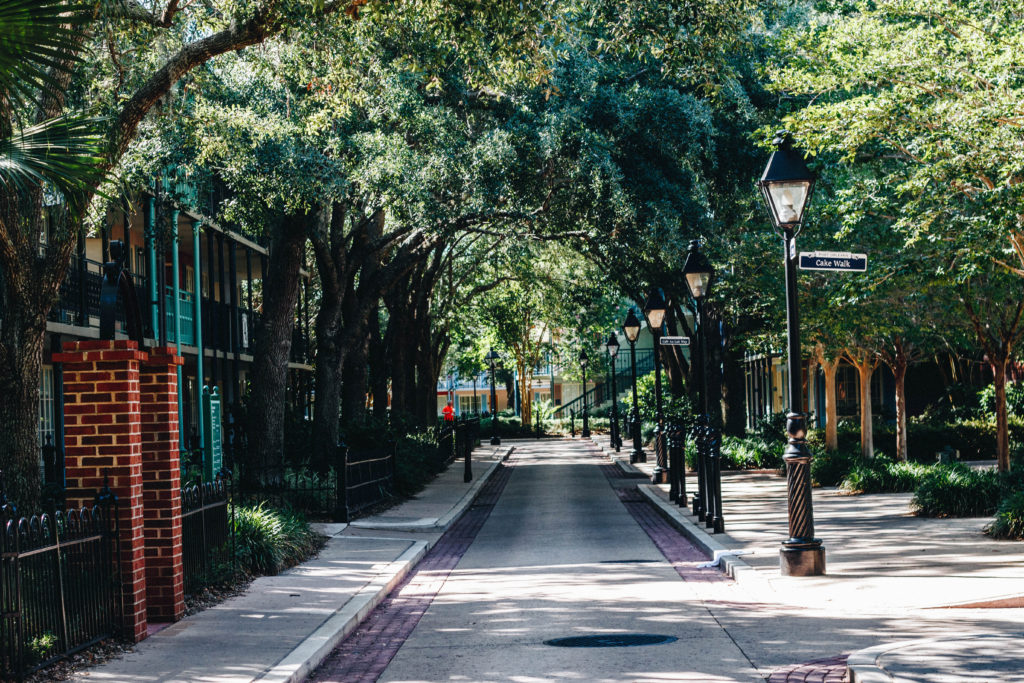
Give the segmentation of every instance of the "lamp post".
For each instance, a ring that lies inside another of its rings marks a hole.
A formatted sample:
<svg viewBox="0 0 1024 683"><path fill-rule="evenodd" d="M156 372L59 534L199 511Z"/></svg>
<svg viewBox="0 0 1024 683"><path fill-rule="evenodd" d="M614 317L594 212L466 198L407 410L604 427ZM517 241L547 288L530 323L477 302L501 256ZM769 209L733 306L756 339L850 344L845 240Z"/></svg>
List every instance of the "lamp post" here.
<svg viewBox="0 0 1024 683"><path fill-rule="evenodd" d="M587 412L587 362L590 358L587 355L587 350L585 349L580 352L580 369L583 370L583 429L580 433L580 438L590 438L590 413Z"/></svg>
<svg viewBox="0 0 1024 683"><path fill-rule="evenodd" d="M707 359L704 302L710 290L713 279L714 270L704 255L699 251L699 240L691 240L689 247L689 252L683 268L683 273L689 294L696 303L698 347L696 368L698 376L698 397L701 413L698 418L700 447L698 451L698 497L694 502L695 513L706 521L707 526L717 532L724 532L721 495L720 470L720 451L716 448L707 448L712 442L717 443L711 423L706 365Z"/></svg>
<svg viewBox="0 0 1024 683"><path fill-rule="evenodd" d="M485 358L488 362L490 367L491 377L490 397L491 405L492 436L490 441L491 445L500 445L500 438L497 434L497 416L496 393L496 363L500 356L492 348Z"/></svg>
<svg viewBox="0 0 1024 683"><path fill-rule="evenodd" d="M643 311L647 320L653 336L655 371L655 389L656 409L655 446L656 464L653 470L651 481L656 484L666 483L668 479L668 469L662 396L660 346L660 339L667 308L660 288L654 288L650 292Z"/></svg>
<svg viewBox="0 0 1024 683"><path fill-rule="evenodd" d="M579 361L582 371L582 386L583 392L582 396L583 400L582 411L582 425L581 438L590 438L589 419L587 400L587 388L586 371L588 360L588 356L585 350L581 350L579 357Z"/></svg>
<svg viewBox="0 0 1024 683"><path fill-rule="evenodd" d="M621 444L621 440L619 436L616 381L615 372L616 357L620 349L620 345L615 334L611 333L606 343L606 348L610 358L611 372L611 392L613 401L612 412L611 435L611 445L616 452L620 452Z"/></svg>
<svg viewBox="0 0 1024 683"><path fill-rule="evenodd" d="M803 409L799 321L796 274L796 237L800 231L804 210L814 187L815 177L806 166L802 153L794 149L788 132L780 131L772 142L778 148L772 154L758 185L769 212L773 225L783 238L783 251L786 276L788 361L790 409L787 415L788 442L783 456L787 467L789 539L783 541L780 556L781 574L793 576L816 576L825 574L825 552L821 541L814 537L810 466L812 457L806 443L806 418Z"/></svg>
<svg viewBox="0 0 1024 683"><path fill-rule="evenodd" d="M646 462L646 455L643 450L641 436L641 425L638 407L637 384L637 371L635 345L641 329L641 324L634 311L631 307L623 324L623 331L630 345L631 368L632 378L632 408L630 416L630 431L632 438L633 446L630 452L630 463Z"/></svg>

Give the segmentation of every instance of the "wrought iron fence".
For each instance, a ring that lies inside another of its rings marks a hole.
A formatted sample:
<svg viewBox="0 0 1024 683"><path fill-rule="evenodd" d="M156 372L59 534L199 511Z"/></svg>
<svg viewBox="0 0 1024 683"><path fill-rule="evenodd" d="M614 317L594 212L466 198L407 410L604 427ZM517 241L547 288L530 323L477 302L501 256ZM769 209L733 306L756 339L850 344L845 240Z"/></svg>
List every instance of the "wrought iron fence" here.
<svg viewBox="0 0 1024 683"><path fill-rule="evenodd" d="M0 492L0 519L4 525L0 543L0 672L1 676L18 678L115 634L122 614L120 576L116 560L118 553L117 498L106 489L98 497L95 507L18 517L14 509Z"/></svg>
<svg viewBox="0 0 1024 683"><path fill-rule="evenodd" d="M216 580L218 572L235 557L233 525L229 517L230 486L228 477L221 475L213 482L198 482L182 488L182 540L184 583L186 592L192 592Z"/></svg>
<svg viewBox="0 0 1024 683"><path fill-rule="evenodd" d="M394 496L397 442L392 441L377 449L354 449L346 448L342 456L344 464L342 480L340 486L339 515L340 521L348 521L356 514Z"/></svg>

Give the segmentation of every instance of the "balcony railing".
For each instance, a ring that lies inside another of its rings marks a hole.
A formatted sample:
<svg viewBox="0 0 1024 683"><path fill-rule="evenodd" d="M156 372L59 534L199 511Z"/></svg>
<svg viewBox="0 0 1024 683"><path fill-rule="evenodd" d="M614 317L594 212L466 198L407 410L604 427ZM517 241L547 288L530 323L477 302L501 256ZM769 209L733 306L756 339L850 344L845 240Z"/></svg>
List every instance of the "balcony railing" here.
<svg viewBox="0 0 1024 683"><path fill-rule="evenodd" d="M72 260L66 277L59 290L58 299L50 311L49 321L83 327L98 328L100 311L99 301L102 282L101 264L87 259L81 261L75 256ZM200 307L202 318L203 348L229 353L237 352L252 354L260 321L260 313L242 306L236 307L202 297ZM194 292L180 291L179 306L181 345L196 346L195 325L196 305ZM311 346L303 327L297 323L293 331L291 362L308 363ZM147 338L156 338L157 332L151 329L151 318L147 312L148 290L144 279L133 273ZM164 299L165 310L166 338L169 343L175 343L173 287L166 287ZM117 313L117 332L126 332L124 307L119 306Z"/></svg>

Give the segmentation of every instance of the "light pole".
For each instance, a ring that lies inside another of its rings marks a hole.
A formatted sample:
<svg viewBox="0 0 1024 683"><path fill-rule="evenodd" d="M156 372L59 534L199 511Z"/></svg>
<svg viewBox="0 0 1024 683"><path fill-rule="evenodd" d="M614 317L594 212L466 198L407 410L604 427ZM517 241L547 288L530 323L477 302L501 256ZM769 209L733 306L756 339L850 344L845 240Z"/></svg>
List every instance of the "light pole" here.
<svg viewBox="0 0 1024 683"><path fill-rule="evenodd" d="M497 433L497 416L496 393L496 363L500 356L492 348L485 358L489 363L491 374L491 383L490 392L491 410L492 436L490 441L491 445L500 445L501 441Z"/></svg>
<svg viewBox="0 0 1024 683"><path fill-rule="evenodd" d="M579 357L579 361L582 371L583 404L582 408L583 410L581 438L590 438L589 419L587 400L587 388L586 371L588 360L588 356L585 350L581 350Z"/></svg>
<svg viewBox="0 0 1024 683"><path fill-rule="evenodd" d="M659 484L668 482L667 455L662 398L660 344L661 335L667 308L660 288L652 288L644 307L644 312L653 336L655 371L655 390L656 408L655 447L656 463L652 475L652 483Z"/></svg>
<svg viewBox="0 0 1024 683"><path fill-rule="evenodd" d="M641 425L638 406L637 383L637 371L635 345L641 329L641 324L634 311L631 307L623 324L623 331L630 345L632 381L632 408L630 416L630 431L632 438L633 446L630 452L630 463L646 462L646 455L643 450L641 436Z"/></svg>
<svg viewBox="0 0 1024 683"><path fill-rule="evenodd" d="M717 444L717 436L711 424L709 394L706 367L707 361L704 301L710 290L713 279L714 270L706 258L699 250L699 240L691 240L689 247L689 252L683 268L684 279L689 293L696 303L698 347L696 367L698 378L698 400L700 404L697 429L701 432L698 438L698 494L701 498L694 503L695 513L706 521L707 526L717 532L724 532L721 495L720 472L720 452L718 448L708 448L713 443Z"/></svg>
<svg viewBox="0 0 1024 683"><path fill-rule="evenodd" d="M611 445L616 452L620 452L621 446L621 440L619 437L617 395L615 371L616 367L616 357L620 349L620 345L615 334L611 333L606 344L607 351L610 358L611 370L611 392L613 401L612 412L611 439Z"/></svg>
<svg viewBox="0 0 1024 683"><path fill-rule="evenodd" d="M810 465L812 457L806 443L806 418L803 409L799 321L796 274L796 237L800 231L804 209L814 187L815 177L806 166L802 153L794 149L788 132L780 131L772 142L778 148L772 154L758 185L769 211L773 225L783 238L786 279L788 359L790 410L787 416L788 443L783 456L787 466L789 538L783 542L780 557L781 574L793 576L816 576L825 574L825 552L821 541L814 536Z"/></svg>

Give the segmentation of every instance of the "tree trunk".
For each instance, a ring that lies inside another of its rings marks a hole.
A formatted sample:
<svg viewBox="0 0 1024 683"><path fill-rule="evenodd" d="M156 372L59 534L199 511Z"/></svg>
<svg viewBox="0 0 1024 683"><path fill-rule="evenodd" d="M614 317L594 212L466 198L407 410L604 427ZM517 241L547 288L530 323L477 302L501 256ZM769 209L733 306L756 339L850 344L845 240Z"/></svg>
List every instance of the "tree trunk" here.
<svg viewBox="0 0 1024 683"><path fill-rule="evenodd" d="M528 373L527 363L518 361L517 366L519 377L519 392L521 404L520 413L521 423L524 427L528 427L531 423L532 411L532 397L530 392L530 388L532 383L532 367ZM588 387L584 384L583 389L584 395Z"/></svg>
<svg viewBox="0 0 1024 683"><path fill-rule="evenodd" d="M723 352L723 363L724 375L722 404L723 414L723 432L727 435L743 438L746 433L746 391L744 369L741 355L736 353L731 344Z"/></svg>
<svg viewBox="0 0 1024 683"><path fill-rule="evenodd" d="M863 350L859 349L853 352L848 351L847 356L858 372L859 381L861 442L861 453L864 458L874 458L873 443L873 431L871 385L871 377L878 363L874 356Z"/></svg>
<svg viewBox="0 0 1024 683"><path fill-rule="evenodd" d="M908 440L905 381L908 364L906 358L901 355L896 357L895 362L889 366L893 373L895 382L896 410L896 459L904 462L908 460Z"/></svg>
<svg viewBox="0 0 1024 683"><path fill-rule="evenodd" d="M387 419L388 411L388 382L390 373L388 368L389 346L391 335L389 322L388 332L382 336L380 326L380 311L379 306L377 311L371 315L369 323L369 337L371 341L369 348L370 390L373 406L373 416L375 420L382 422Z"/></svg>
<svg viewBox="0 0 1024 683"><path fill-rule="evenodd" d="M260 324L255 336L251 377L251 388L248 431L251 463L263 468L281 465L284 448L285 398L288 380L288 364L292 345L294 321L306 240L306 216L287 216L273 233L267 272L263 274L262 288L263 300Z"/></svg>
<svg viewBox="0 0 1024 683"><path fill-rule="evenodd" d="M359 344L346 357L343 374L341 405L342 420L347 424L363 424L366 419L366 406L368 371L367 365L369 352L368 339Z"/></svg>
<svg viewBox="0 0 1024 683"><path fill-rule="evenodd" d="M821 363L825 379L825 409L826 419L825 438L826 450L835 452L838 448L837 401L836 382L839 363L838 359Z"/></svg>
<svg viewBox="0 0 1024 683"><path fill-rule="evenodd" d="M6 493L14 504L26 513L35 513L40 497L40 451L37 432L39 419L39 390L45 333L45 318L35 315L26 318L17 314L21 310L32 310L27 308L6 310L0 330L0 396L0 422L3 426L4 438L0 440L0 469L3 473L3 479L0 483L0 493Z"/></svg>
<svg viewBox="0 0 1024 683"><path fill-rule="evenodd" d="M1006 402L1006 374L1008 358L1004 357L999 361L992 361L990 356L990 362L993 372L993 383L995 392L996 426L996 451L997 467L1000 472L1008 472L1010 468L1007 407Z"/></svg>

